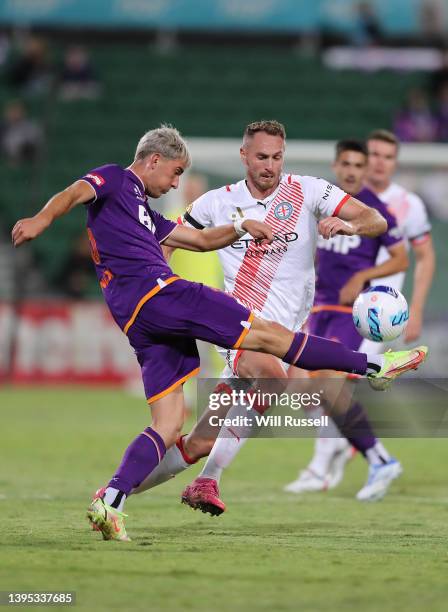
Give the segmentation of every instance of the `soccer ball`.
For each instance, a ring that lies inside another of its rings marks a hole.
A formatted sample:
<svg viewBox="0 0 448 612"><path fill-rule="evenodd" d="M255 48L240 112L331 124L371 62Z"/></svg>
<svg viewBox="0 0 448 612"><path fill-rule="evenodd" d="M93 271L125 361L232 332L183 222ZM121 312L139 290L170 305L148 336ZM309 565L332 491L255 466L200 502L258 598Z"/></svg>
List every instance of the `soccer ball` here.
<svg viewBox="0 0 448 612"><path fill-rule="evenodd" d="M355 300L352 313L355 326L362 337L376 342L382 342L391 341L399 337L406 327L409 316L409 312L407 302L404 296L397 290L388 286L373 286L361 293Z"/></svg>

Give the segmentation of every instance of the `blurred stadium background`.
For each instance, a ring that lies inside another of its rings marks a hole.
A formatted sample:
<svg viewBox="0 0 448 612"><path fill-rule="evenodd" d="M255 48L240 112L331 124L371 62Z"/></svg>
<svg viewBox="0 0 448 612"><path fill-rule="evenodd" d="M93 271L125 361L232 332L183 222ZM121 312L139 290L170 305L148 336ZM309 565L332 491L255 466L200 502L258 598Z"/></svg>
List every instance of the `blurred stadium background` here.
<svg viewBox="0 0 448 612"><path fill-rule="evenodd" d="M405 135L397 181L422 195L430 213L439 265L426 312L424 339L433 350L424 375L445 377L448 363L448 286L446 277L448 204L448 8L447 0L227 0L1 0L0 5L0 106L2 110L0 174L0 381L0 406L6 411L33 396L48 406L48 395L22 395L21 384L111 384L139 389L139 374L127 341L111 320L102 301L84 235L84 213L80 208L58 221L43 237L14 253L8 234L17 218L32 215L53 194L90 169L107 162L129 163L140 134L162 122L172 123L188 138L193 155L193 168L179 189L156 204L165 215L175 218L200 191L240 179L239 145L244 126L255 119L274 118L284 123L287 131L287 170L332 178L330 167L335 140L348 137L363 138L374 128L397 129L397 116L406 110L425 128ZM175 254L174 269L189 278L220 286L221 278L216 256ZM203 374L216 374L221 366L212 352L205 351ZM99 404L105 411L113 397L107 394ZM61 401L70 403L69 392L62 392ZM97 415L91 427L101 427ZM116 436L119 447L127 437Z"/></svg>
<svg viewBox="0 0 448 612"><path fill-rule="evenodd" d="M6 0L0 4L0 103L3 108L0 211L0 380L12 382L121 382L135 376L132 356L118 329L111 326L90 264L82 209L59 221L43 238L14 254L9 245L9 230L17 218L35 213L49 196L89 169L110 161L127 164L141 132L164 121L176 125L192 144L195 180L185 179L183 188L157 203L167 216L175 217L199 192L240 178L239 145L244 124L259 118L276 118L286 125L288 136L287 169L332 178L330 169L335 139L364 136L377 126L391 129L411 93L419 92L434 115L441 111L440 92L448 87L448 7L446 1L404 0L360 2L350 0L296 1L109 0ZM433 135L439 142L413 142L403 145L398 181L421 194L430 211L440 264L427 309L426 341L434 338L431 373L436 375L445 373L448 342L445 332L447 293L443 263L448 255L445 231L448 218L448 127ZM220 275L215 256L175 256L174 268L188 277L219 285ZM204 374L214 373L219 365L212 356L205 365ZM432 134L423 133L409 139L427 140ZM447 101L443 120L448 121Z"/></svg>

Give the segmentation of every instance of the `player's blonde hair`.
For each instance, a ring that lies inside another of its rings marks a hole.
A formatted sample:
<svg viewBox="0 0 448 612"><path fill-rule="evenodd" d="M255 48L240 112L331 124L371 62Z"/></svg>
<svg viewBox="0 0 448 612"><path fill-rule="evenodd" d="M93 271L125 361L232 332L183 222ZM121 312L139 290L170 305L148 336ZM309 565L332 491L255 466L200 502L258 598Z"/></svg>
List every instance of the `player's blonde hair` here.
<svg viewBox="0 0 448 612"><path fill-rule="evenodd" d="M399 139L395 135L395 134L385 129L377 129L369 133L366 141L376 140L384 142L395 145L398 151L400 144Z"/></svg>
<svg viewBox="0 0 448 612"><path fill-rule="evenodd" d="M171 125L166 124L162 124L159 128L153 129L145 133L138 142L134 159L135 161L140 160L154 153L158 153L165 158L172 160L177 159L185 161L188 167L191 163L191 158L186 141L182 137L179 131Z"/></svg>

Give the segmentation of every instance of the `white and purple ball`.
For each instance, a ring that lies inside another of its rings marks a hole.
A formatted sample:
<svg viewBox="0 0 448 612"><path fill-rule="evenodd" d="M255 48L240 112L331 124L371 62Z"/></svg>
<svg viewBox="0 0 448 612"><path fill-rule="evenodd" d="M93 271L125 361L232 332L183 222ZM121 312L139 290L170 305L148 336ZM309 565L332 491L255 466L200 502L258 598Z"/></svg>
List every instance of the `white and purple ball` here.
<svg viewBox="0 0 448 612"><path fill-rule="evenodd" d="M378 342L384 342L391 341L399 337L403 332L406 327L409 316L409 311L407 301L400 291L388 286L374 286L359 294L353 305L353 319L356 329L363 338Z"/></svg>

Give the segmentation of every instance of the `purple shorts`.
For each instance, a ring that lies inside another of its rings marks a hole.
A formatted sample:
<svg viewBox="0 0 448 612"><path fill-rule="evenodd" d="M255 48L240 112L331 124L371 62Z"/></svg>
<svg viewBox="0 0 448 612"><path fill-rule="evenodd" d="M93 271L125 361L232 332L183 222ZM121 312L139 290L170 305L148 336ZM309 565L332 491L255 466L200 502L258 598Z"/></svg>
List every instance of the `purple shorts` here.
<svg viewBox="0 0 448 612"><path fill-rule="evenodd" d="M363 340L354 325L351 312L342 312L335 310L328 310L324 309L310 314L307 323L307 330L310 334L321 336L325 338L339 342L352 350L358 350Z"/></svg>
<svg viewBox="0 0 448 612"><path fill-rule="evenodd" d="M127 333L131 345L134 349L141 367L146 396L148 403L156 401L199 372L200 361L196 345L196 338L227 348L238 348L248 331L253 316L250 310L241 305L230 295L201 284L179 279L161 290L144 303Z"/></svg>

